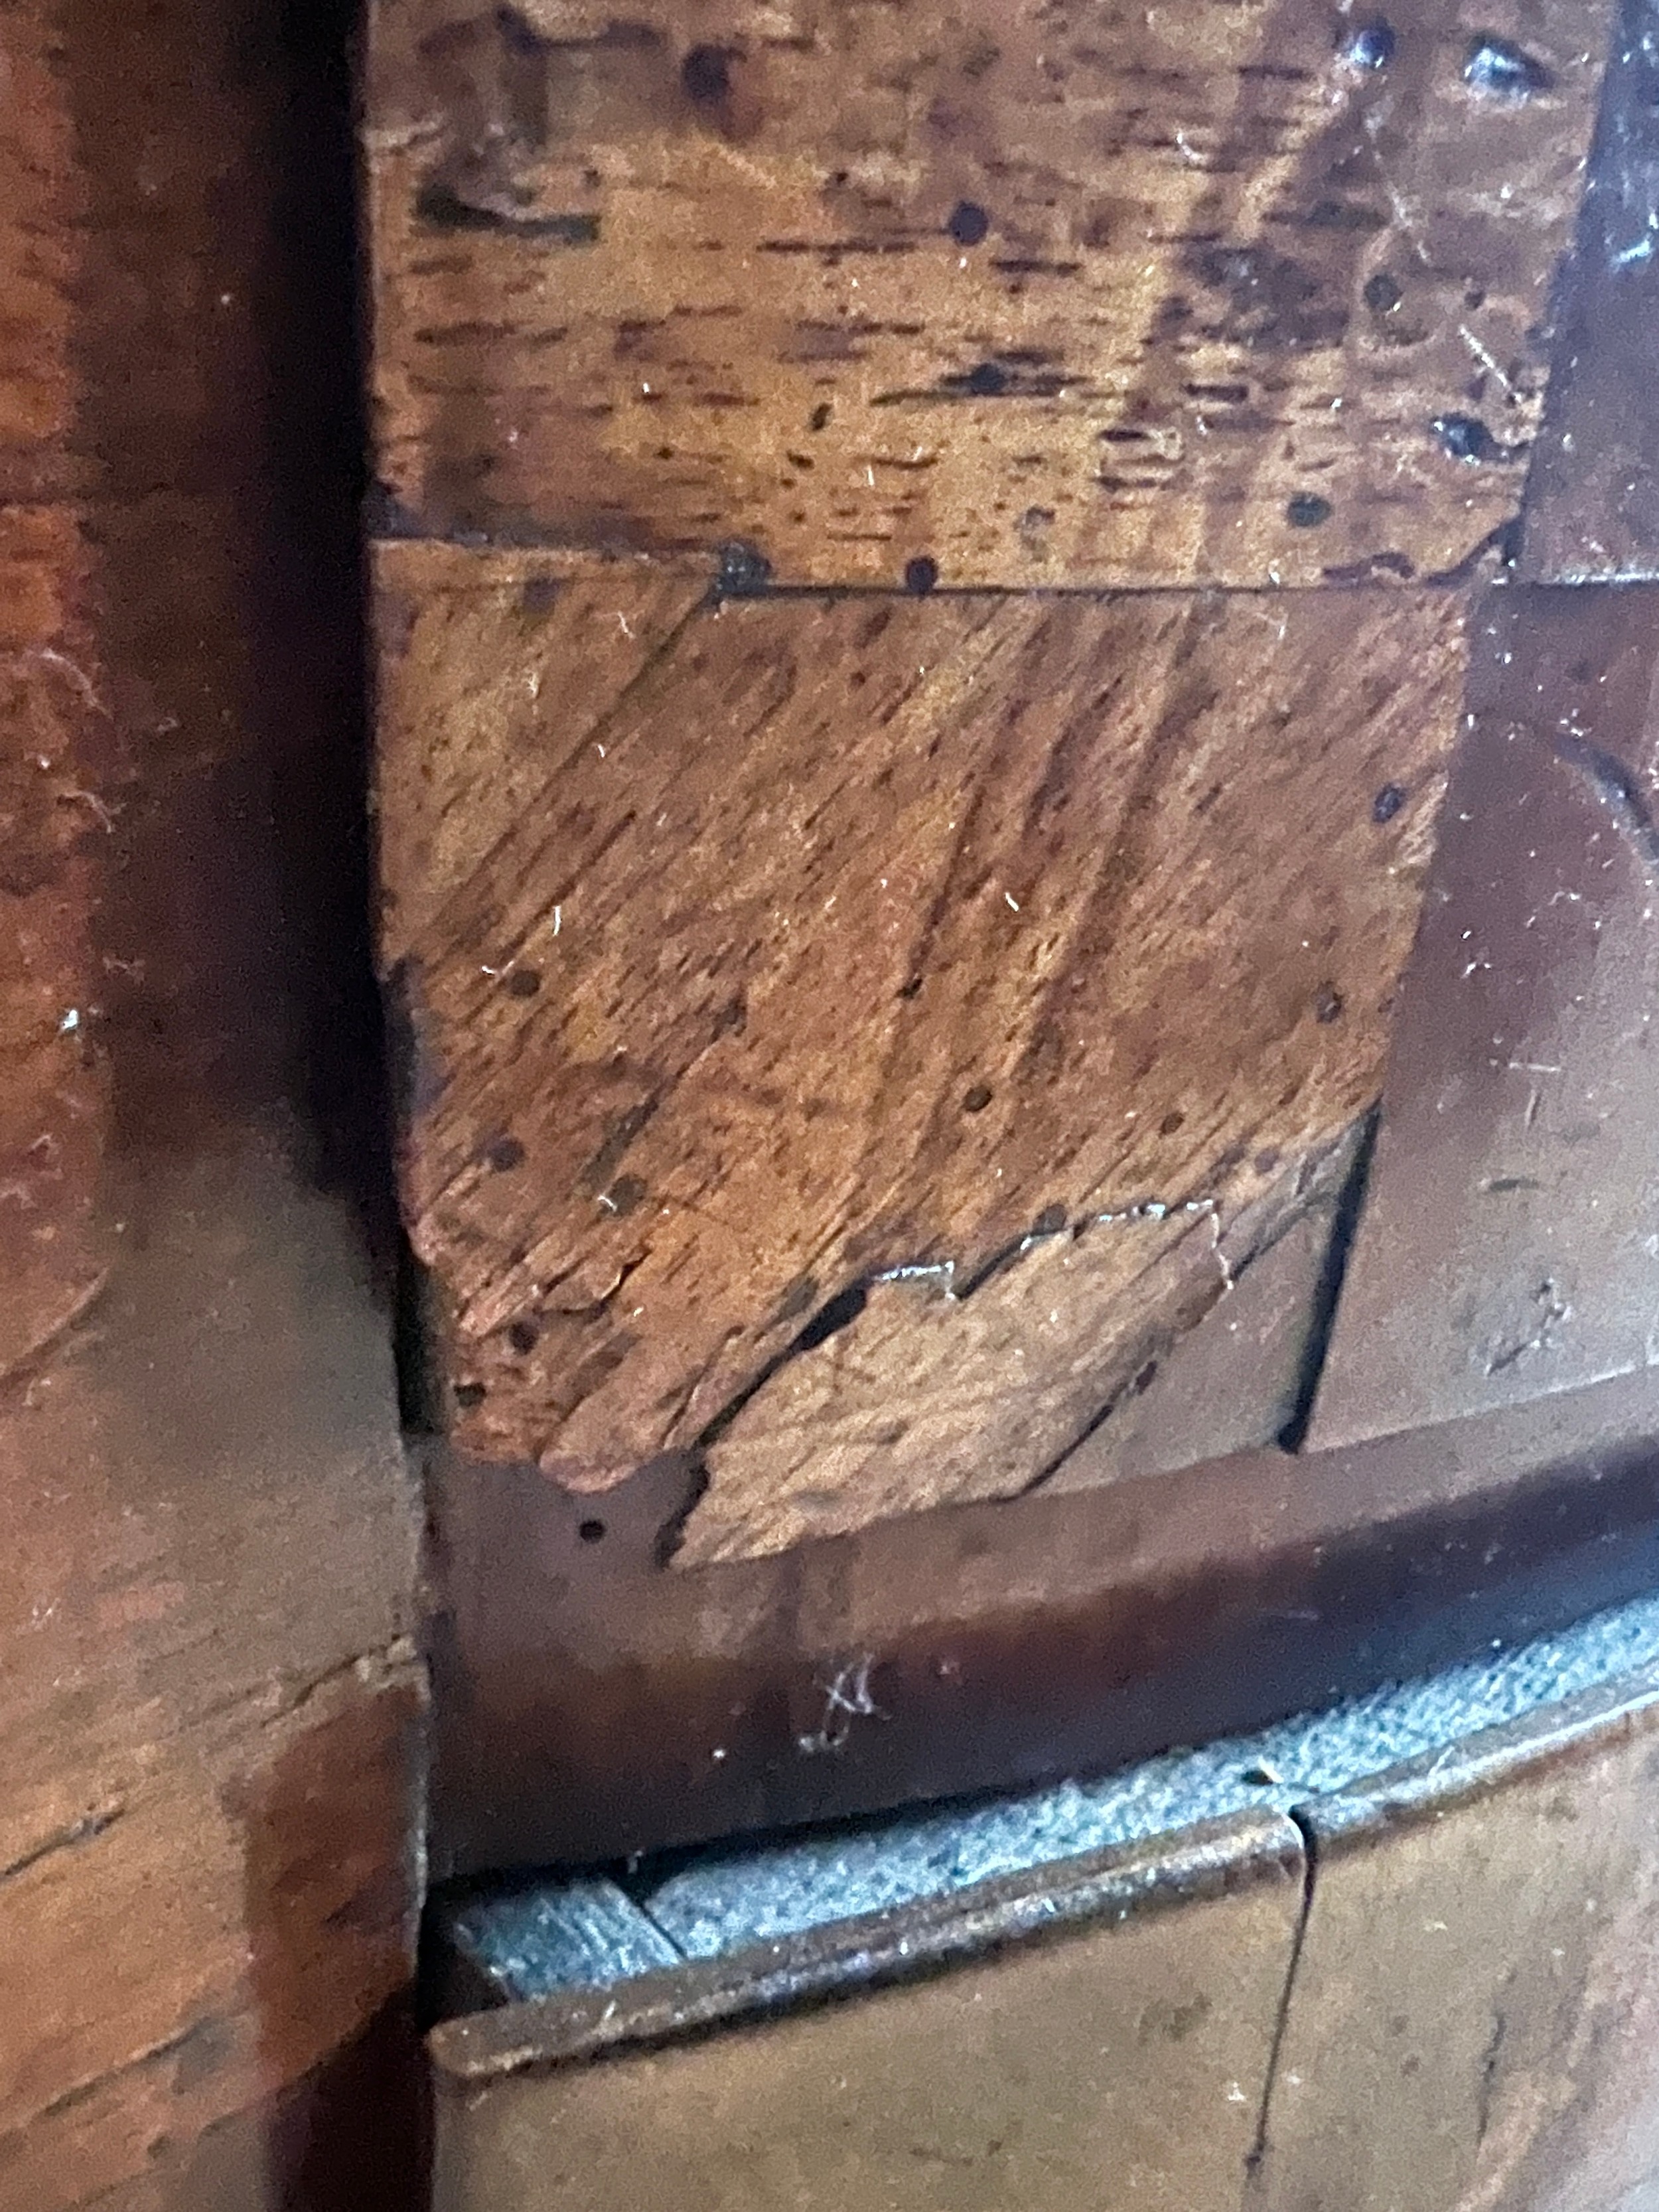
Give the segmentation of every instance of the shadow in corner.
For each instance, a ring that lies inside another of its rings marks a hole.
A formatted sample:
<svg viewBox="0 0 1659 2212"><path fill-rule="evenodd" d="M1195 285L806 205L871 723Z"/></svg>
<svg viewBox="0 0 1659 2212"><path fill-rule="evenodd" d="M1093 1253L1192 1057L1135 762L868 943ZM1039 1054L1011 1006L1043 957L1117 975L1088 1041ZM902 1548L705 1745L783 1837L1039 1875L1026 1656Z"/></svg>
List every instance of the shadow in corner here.
<svg viewBox="0 0 1659 2212"><path fill-rule="evenodd" d="M246 1836L245 1910L262 2065L266 2075L290 2084L269 2100L261 2116L266 2203L271 2212L420 2212L428 2202L428 2140L425 2069L410 1980L420 1857L410 1839L410 1814L422 1750L422 1702L417 1684L404 1679L373 1689L347 1675L332 1692L335 1710L308 1725L271 1764L236 1790L228 1807Z"/></svg>

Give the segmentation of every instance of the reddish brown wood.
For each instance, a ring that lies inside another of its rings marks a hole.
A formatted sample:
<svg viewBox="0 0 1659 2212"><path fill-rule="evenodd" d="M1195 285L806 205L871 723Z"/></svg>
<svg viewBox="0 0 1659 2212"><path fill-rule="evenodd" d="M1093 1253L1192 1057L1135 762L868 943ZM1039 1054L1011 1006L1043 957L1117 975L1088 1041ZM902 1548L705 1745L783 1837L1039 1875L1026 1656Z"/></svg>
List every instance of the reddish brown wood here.
<svg viewBox="0 0 1659 2212"><path fill-rule="evenodd" d="M343 1011L363 941L350 766L361 675L351 634L352 532L334 418L352 434L349 324L327 306L349 231L327 199L342 167L330 63L273 7L23 0L5 15L0 145L0 2203L29 2212L321 2209L343 2200L342 2118L373 2078L384 2122L376 2166L349 2201L412 2203L409 2081L395 2082L412 1952L422 1681L413 1651L411 1506L397 1443L387 1310L345 1165L350 1131L325 1108L342 1089L374 1097Z"/></svg>
<svg viewBox="0 0 1659 2212"><path fill-rule="evenodd" d="M1036 1480L1171 1335L1200 1317L1297 1200L1298 1177L1374 1097L1461 692L1462 605L1455 596L714 600L696 609L631 565L572 580L565 562L385 548L381 583L406 597L439 569L381 683L382 807L412 826L385 833L398 982L413 1034L405 1196L414 1240L450 1310L446 1347L459 1437L482 1456L534 1458L577 1488L605 1487L659 1450L705 1447L712 1485L685 1535L689 1559L765 1547L949 1497L1005 1494ZM574 623L630 629L619 668L592 664L567 718L556 665ZM454 795L431 808L453 854L477 856L440 905L418 852L425 763Z"/></svg>
<svg viewBox="0 0 1659 2212"><path fill-rule="evenodd" d="M494 16L443 0L383 0L372 21L368 131L381 464L397 529L662 553L744 540L788 581L896 583L920 562L952 584L1316 583L1339 574L1396 577L1448 570L1513 516L1545 377L1541 327L1554 264L1568 243L1611 17L1603 0L1441 9L1412 0L1375 21L1308 0L1107 7L985 0L893 9L801 0L641 0L623 19L585 0L528 0Z"/></svg>

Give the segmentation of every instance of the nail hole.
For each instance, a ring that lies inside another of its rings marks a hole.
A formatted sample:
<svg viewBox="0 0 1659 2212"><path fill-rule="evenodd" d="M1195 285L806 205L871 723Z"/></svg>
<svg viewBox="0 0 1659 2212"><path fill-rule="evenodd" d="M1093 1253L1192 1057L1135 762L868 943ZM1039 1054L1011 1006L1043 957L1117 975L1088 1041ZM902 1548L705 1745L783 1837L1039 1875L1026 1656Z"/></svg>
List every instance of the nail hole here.
<svg viewBox="0 0 1659 2212"><path fill-rule="evenodd" d="M939 580L939 568L936 562L930 555L915 556L907 562L903 572L903 580L906 590L914 595L925 595L934 590Z"/></svg>
<svg viewBox="0 0 1659 2212"><path fill-rule="evenodd" d="M990 1104L993 1094L990 1086L983 1083L976 1083L969 1089L963 1097L963 1109L969 1114L978 1114Z"/></svg>
<svg viewBox="0 0 1659 2212"><path fill-rule="evenodd" d="M1352 68L1374 72L1386 68L1395 55L1397 36L1391 24L1380 15L1356 26L1343 42L1340 57Z"/></svg>
<svg viewBox="0 0 1659 2212"><path fill-rule="evenodd" d="M695 46L687 54L682 66L682 84L688 98L698 106L713 106L726 100L731 92L730 58L726 52L714 45Z"/></svg>
<svg viewBox="0 0 1659 2212"><path fill-rule="evenodd" d="M983 362L976 364L968 374L964 380L967 392L973 396L999 396L1006 392L1011 380L1009 372L999 363L993 362Z"/></svg>
<svg viewBox="0 0 1659 2212"><path fill-rule="evenodd" d="M1373 274L1367 281L1362 292L1365 306L1376 314L1391 313L1401 305L1404 296L1402 287L1390 271L1383 270Z"/></svg>
<svg viewBox="0 0 1659 2212"><path fill-rule="evenodd" d="M597 1518L586 1518L579 1523L577 1533L581 1542L591 1544L602 1540L607 1533L605 1522Z"/></svg>
<svg viewBox="0 0 1659 2212"><path fill-rule="evenodd" d="M958 245L968 246L978 245L988 236L990 228L990 218L986 210L978 204L964 200L957 203L951 214L947 226L950 236Z"/></svg>

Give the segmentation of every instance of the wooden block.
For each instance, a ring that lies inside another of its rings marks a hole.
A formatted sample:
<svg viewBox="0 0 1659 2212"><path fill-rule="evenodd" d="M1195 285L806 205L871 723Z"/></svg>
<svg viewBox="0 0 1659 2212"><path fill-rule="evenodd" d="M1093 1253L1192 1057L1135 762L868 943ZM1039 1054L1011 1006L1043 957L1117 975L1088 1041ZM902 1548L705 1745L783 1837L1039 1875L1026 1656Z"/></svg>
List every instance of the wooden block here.
<svg viewBox="0 0 1659 2212"><path fill-rule="evenodd" d="M1264 2204L1379 2212L1639 2212L1659 2185L1659 1944L1656 1944L1655 1730L1659 1692L1650 1674L1579 1699L1304 1808L1315 1867L1312 1900L1279 2049L1258 2187Z"/></svg>
<svg viewBox="0 0 1659 2212"><path fill-rule="evenodd" d="M1659 593L1589 589L1494 592L1477 625L1470 683L1471 721L1455 764L1389 1074L1374 1174L1345 1282L1309 1439L1322 1448L1516 1403L1649 1365L1659 1352L1659 1260L1653 1237L1659 1109L1650 1013L1659 986L1659 842L1651 814L1659 777L1659 724L1652 708Z"/></svg>
<svg viewBox="0 0 1659 2212"><path fill-rule="evenodd" d="M788 582L1175 584L1424 576L1453 568L1514 518L1544 381L1547 291L1576 210L1611 13L1606 0L1567 0L1547 15L1516 0L1339 15L1318 0L1100 7L988 0L892 9L803 0L644 0L621 20L586 0L532 0L483 16L446 0L386 0L372 25L368 136L380 455L391 530L657 553L735 544Z"/></svg>
<svg viewBox="0 0 1659 2212"><path fill-rule="evenodd" d="M951 1496L1006 1494L1037 1476L1168 1336L1208 1309L1317 1158L1374 1099L1461 696L1462 607L1454 594L1085 599L685 600L631 563L575 577L564 557L386 546L380 584L404 610L381 674L382 806L416 823L385 822L394 978L413 1025L404 1201L416 1248L447 1302L457 1441L482 1458L533 1459L577 1487L603 1487L659 1452L708 1446L714 1486L687 1534L690 1557L751 1548ZM652 639L642 665L630 646L603 702L585 674L568 718L540 627L549 611L558 653L584 629ZM420 854L437 820L446 850L479 857L439 898ZM1007 1444L976 1448L966 1411L1007 1392ZM809 1464L845 1415L840 1474ZM831 1496L782 1510L783 1488ZM453 798L428 799L428 760Z"/></svg>
<svg viewBox="0 0 1659 2212"><path fill-rule="evenodd" d="M753 2212L955 2212L961 2207L1017 2205L1043 2212L1238 2212L1302 1903L1300 1840L1289 1821L1254 1814L1196 1829L1180 1841L1109 1851L633 1984L446 2023L434 2033L438 2212L617 2212L674 2204Z"/></svg>

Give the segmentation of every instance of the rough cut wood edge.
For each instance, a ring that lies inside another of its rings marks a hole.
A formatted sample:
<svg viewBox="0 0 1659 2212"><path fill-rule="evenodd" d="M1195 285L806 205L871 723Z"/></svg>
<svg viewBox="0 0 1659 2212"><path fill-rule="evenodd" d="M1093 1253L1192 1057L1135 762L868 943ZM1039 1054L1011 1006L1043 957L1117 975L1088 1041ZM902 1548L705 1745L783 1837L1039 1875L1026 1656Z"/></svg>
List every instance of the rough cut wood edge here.
<svg viewBox="0 0 1659 2212"><path fill-rule="evenodd" d="M1228 1304L1273 1246L1298 1225L1330 1222L1331 1201L1354 1157L1354 1131L1325 1146L1288 1147L1292 1164L1267 1175L1228 1176L1225 1195L1081 1222L1029 1242L967 1296L955 1298L937 1279L873 1284L862 1312L823 1346L794 1357L707 1442L701 1458L708 1486L687 1518L673 1556L681 1569L767 1552L940 1504L1026 1494L1058 1480L1111 1480L1110 1462L1089 1447L1180 1347L1227 1318ZM1264 1357L1226 1407L1189 1408L1189 1447L1175 1466L1219 1455L1228 1428L1243 1423L1236 1449L1270 1448L1284 1426L1282 1371ZM1316 1273L1297 1334L1307 1335L1319 1286Z"/></svg>
<svg viewBox="0 0 1659 2212"><path fill-rule="evenodd" d="M380 464L398 530L620 550L687 551L740 542L787 582L1152 585L1423 576L1451 569L1514 517L1544 382L1550 282L1570 240L1613 11L1602 0L1407 4L1346 25L1320 0L1100 9L981 0L892 12L799 0L641 0L620 33L606 12L571 0L531 0L490 20L445 0L386 0L372 12L368 138Z"/></svg>

